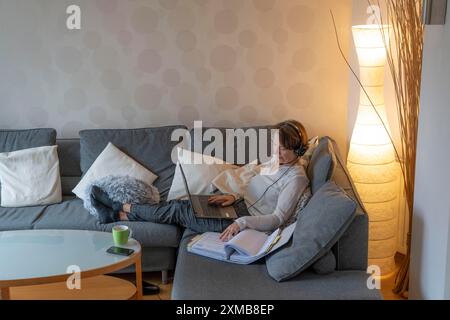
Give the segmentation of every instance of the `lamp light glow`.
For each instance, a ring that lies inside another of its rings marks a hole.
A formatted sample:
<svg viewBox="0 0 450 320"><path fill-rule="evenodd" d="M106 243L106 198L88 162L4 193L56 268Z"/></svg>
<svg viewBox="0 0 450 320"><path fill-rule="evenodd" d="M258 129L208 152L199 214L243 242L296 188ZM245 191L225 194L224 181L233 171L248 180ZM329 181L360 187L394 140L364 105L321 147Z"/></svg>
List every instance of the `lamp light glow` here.
<svg viewBox="0 0 450 320"><path fill-rule="evenodd" d="M382 274L387 274L395 270L395 264L394 257L396 252L397 236L398 212L399 168L395 158L395 152L388 134L382 123L388 124L385 107L384 96L384 82L386 58L385 40L389 44L389 26L374 25L360 25L352 27L353 36L360 68L360 80L367 94L360 88L360 101L357 118L352 135L347 163L349 171L369 216L369 265L379 265Z"/></svg>

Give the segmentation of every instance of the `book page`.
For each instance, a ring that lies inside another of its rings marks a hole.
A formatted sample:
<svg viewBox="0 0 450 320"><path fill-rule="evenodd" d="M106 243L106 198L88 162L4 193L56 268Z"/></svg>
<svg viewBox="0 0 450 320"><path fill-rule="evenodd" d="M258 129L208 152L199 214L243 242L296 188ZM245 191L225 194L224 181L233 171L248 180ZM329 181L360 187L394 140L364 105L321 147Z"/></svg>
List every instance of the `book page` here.
<svg viewBox="0 0 450 320"><path fill-rule="evenodd" d="M267 237L267 239L263 245L261 247L257 254L259 255L264 253L270 246L277 236L278 236L280 228L279 230L279 228L277 229Z"/></svg>
<svg viewBox="0 0 450 320"><path fill-rule="evenodd" d="M188 251L193 253L212 258L229 262L243 264L249 264L259 259L269 253L276 250L286 244L292 236L296 223L295 223L283 229L281 235L276 243L274 241L279 234L279 228L268 236L266 233L250 229L247 229L239 233L228 242L222 242L220 239L220 233L211 232L207 232L192 239L188 246ZM270 251L267 250L271 247Z"/></svg>
<svg viewBox="0 0 450 320"><path fill-rule="evenodd" d="M230 240L225 244L226 248L232 248L241 254L249 256L253 256L257 255L261 248L265 243L268 236L264 232L258 231L251 229L246 229L239 233Z"/></svg>
<svg viewBox="0 0 450 320"><path fill-rule="evenodd" d="M220 233L211 232L207 232L202 235L200 239L195 242L192 246L192 249L195 249L197 251L202 251L220 255L225 258L228 258L225 249L225 242L221 241L219 237L220 237Z"/></svg>
<svg viewBox="0 0 450 320"><path fill-rule="evenodd" d="M282 230L281 235L280 233L281 238L274 245L271 249L270 252L274 251L284 244L289 240L293 233L296 226L297 222L295 222ZM269 236L266 242L262 247L258 255L262 255L269 252L265 252L275 240L278 235L279 235L279 230L281 229L277 229Z"/></svg>

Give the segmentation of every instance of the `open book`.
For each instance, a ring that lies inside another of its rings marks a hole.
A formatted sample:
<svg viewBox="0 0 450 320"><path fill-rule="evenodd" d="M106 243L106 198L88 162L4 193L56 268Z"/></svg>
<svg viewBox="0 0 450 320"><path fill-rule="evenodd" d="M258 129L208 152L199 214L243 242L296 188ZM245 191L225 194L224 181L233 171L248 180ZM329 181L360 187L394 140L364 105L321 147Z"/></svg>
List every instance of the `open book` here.
<svg viewBox="0 0 450 320"><path fill-rule="evenodd" d="M253 262L276 250L288 242L294 231L296 222L283 229L280 228L269 234L251 229L246 229L240 232L226 243L220 240L220 233L212 232L207 232L197 236L192 239L187 248L188 252L228 262L242 264L248 264Z"/></svg>

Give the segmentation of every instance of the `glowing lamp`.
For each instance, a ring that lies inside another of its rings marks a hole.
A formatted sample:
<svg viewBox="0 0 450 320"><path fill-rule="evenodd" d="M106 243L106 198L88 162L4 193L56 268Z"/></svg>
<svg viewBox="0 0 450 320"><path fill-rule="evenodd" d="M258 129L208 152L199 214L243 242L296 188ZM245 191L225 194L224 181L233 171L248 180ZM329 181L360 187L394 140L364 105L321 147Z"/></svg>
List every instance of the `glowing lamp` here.
<svg viewBox="0 0 450 320"><path fill-rule="evenodd" d="M384 102L384 83L386 56L385 43L389 43L389 27L378 25L360 25L352 27L353 36L360 68L360 74L359 78L367 94L360 88L360 100L356 122L353 130L347 162L347 166L369 216L369 265L378 265L383 275L395 271L395 263L394 258L397 248L398 199L399 187L398 179L399 175L399 168L395 158L394 148L383 124L388 124ZM376 112L382 117L382 122Z"/></svg>

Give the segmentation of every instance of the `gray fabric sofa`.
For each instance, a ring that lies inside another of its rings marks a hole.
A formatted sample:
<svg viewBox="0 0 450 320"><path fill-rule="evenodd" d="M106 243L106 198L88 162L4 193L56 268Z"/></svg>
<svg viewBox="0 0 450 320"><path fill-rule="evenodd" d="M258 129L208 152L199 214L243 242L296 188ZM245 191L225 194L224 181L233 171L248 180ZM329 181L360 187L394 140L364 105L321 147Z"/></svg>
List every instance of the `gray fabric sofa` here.
<svg viewBox="0 0 450 320"><path fill-rule="evenodd" d="M368 219L337 149L336 143L328 137L323 137L331 140L336 154L337 165L331 178L359 203L356 217L346 232L334 246L332 251L336 258L336 271L327 275L318 275L309 270L286 282L279 283L270 278L263 259L256 263L246 266L223 263L210 259L189 254L186 250L187 243L195 234L189 230L183 230L177 226L158 224L147 222L125 222L133 229L133 237L139 241L143 248L143 271L163 271L163 281L167 281L167 271L175 270L172 299L381 299L379 291L367 289L366 283L368 276L365 271L367 266ZM80 139L57 140L62 182L63 202L55 205L21 208L0 208L0 231L28 229L72 229L110 231L115 224L102 225L84 209L82 201L76 198L71 191L81 179L82 173L80 166ZM162 198L166 198L175 170L175 165L168 161L159 165L164 171L163 187L160 187ZM147 143L156 144L146 149L166 153L172 151L173 143L152 140Z"/></svg>

